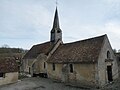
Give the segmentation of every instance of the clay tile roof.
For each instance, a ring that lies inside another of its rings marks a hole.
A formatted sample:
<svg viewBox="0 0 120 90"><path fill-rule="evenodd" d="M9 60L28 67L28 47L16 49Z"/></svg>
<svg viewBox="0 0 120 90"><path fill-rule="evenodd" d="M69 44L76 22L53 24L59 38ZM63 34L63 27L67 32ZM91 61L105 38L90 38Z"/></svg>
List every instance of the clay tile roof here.
<svg viewBox="0 0 120 90"><path fill-rule="evenodd" d="M41 44L35 45L27 52L23 58L24 59L32 59L37 58L38 55L42 53L46 54L47 55L52 47L53 46L52 43L48 42L46 42Z"/></svg>
<svg viewBox="0 0 120 90"><path fill-rule="evenodd" d="M58 48L49 59L48 62L51 63L70 63L68 62L76 63L80 62L80 63L84 62L87 63L92 62L96 62L98 58L99 54L101 50L102 44L103 46L104 39L106 35L103 35L101 36L88 39L75 42L71 43L67 43L59 46Z"/></svg>
<svg viewBox="0 0 120 90"><path fill-rule="evenodd" d="M16 62L14 58L0 58L0 73L5 73L14 72L18 72L18 67Z"/></svg>

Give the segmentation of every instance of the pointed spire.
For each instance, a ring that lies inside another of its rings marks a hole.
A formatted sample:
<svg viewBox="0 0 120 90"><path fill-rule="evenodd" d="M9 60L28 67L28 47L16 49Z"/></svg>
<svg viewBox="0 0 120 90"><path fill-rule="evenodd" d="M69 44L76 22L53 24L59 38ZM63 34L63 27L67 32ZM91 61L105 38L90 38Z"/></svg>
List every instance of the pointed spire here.
<svg viewBox="0 0 120 90"><path fill-rule="evenodd" d="M53 25L53 29L57 28L61 28L59 26L59 21L58 14L57 7L56 7L54 19Z"/></svg>
<svg viewBox="0 0 120 90"><path fill-rule="evenodd" d="M56 7L55 14L54 18L53 25L51 32L51 37L50 41L55 43L59 40L63 41L62 40L62 32L59 25L59 20L58 16L57 5Z"/></svg>

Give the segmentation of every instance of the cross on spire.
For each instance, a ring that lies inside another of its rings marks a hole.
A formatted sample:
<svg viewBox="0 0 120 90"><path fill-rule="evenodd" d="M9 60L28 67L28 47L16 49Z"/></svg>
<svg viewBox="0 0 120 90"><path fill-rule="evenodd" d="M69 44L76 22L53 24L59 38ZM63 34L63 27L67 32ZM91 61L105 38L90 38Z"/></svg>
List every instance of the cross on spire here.
<svg viewBox="0 0 120 90"><path fill-rule="evenodd" d="M56 0L56 8L58 5L58 0Z"/></svg>

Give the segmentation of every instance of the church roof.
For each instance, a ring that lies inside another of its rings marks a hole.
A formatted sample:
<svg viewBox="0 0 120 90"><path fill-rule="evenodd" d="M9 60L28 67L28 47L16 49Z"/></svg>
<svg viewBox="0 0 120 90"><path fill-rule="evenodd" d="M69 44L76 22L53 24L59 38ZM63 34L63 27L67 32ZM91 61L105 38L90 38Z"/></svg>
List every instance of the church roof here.
<svg viewBox="0 0 120 90"><path fill-rule="evenodd" d="M47 55L52 47L53 45L53 44L49 42L45 42L45 43L35 45L27 52L23 58L24 59L32 59L37 58L38 55L42 53L46 54Z"/></svg>
<svg viewBox="0 0 120 90"><path fill-rule="evenodd" d="M5 73L14 72L18 72L18 66L15 59L13 58L0 58L0 73Z"/></svg>
<svg viewBox="0 0 120 90"><path fill-rule="evenodd" d="M48 62L51 63L83 63L96 62L98 59L99 54L101 50L104 40L104 39L106 35L102 35L102 36L92 38L84 40L78 41L76 42L63 44L58 47L58 48L49 59Z"/></svg>

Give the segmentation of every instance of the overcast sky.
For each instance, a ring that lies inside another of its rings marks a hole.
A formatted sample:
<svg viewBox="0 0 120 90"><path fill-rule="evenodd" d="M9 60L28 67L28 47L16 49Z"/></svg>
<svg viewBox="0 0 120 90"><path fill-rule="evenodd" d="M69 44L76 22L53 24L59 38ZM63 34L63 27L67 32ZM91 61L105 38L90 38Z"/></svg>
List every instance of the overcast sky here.
<svg viewBox="0 0 120 90"><path fill-rule="evenodd" d="M60 26L63 32L63 40L66 44L66 42L71 42L89 38L94 37L105 34L107 34L111 44L113 48L120 49L120 0L58 0L58 10L59 16ZM33 45L49 41L50 35L50 31L52 27L55 9L56 5L55 4L55 0L0 0L0 46L7 44L11 47L17 47L26 49L30 49Z"/></svg>

